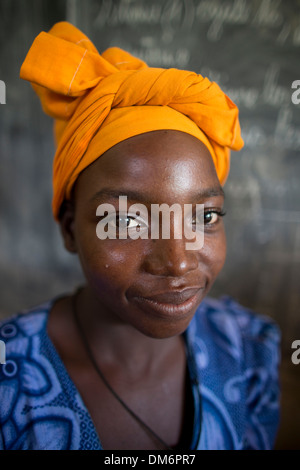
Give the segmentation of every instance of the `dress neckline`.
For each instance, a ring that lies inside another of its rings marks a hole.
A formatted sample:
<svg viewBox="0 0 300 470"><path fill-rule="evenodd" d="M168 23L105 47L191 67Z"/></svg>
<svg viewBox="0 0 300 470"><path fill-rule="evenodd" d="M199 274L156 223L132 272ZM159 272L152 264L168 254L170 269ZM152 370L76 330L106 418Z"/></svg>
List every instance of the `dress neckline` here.
<svg viewBox="0 0 300 470"><path fill-rule="evenodd" d="M55 303L70 294L62 294L55 297L43 305L43 309L45 314L45 321L43 327L43 345L48 352L51 359L52 365L59 379L62 388L70 400L76 399L84 411L97 438L99 445L99 449L104 450L100 437L97 431L91 415L85 404L79 391L70 376L55 346L48 333L48 327L49 315ZM193 349L188 337L188 328L182 335L184 340L186 355L186 360L188 377L187 392L189 387L188 399L193 399L193 403L188 403L189 413L193 412L192 421L192 430L189 434L191 438L189 450L195 450L200 440L201 424L198 417L202 415L201 397L199 387L199 382ZM183 429L181 435L180 441L175 449L183 450L181 446L186 444L186 440L183 436L185 430ZM186 420L185 424L189 424Z"/></svg>

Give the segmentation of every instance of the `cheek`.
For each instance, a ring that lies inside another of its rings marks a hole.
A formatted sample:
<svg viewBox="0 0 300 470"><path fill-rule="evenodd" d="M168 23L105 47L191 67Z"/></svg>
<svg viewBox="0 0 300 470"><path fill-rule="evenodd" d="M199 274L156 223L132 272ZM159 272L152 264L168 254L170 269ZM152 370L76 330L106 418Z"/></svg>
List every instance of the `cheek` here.
<svg viewBox="0 0 300 470"><path fill-rule="evenodd" d="M77 233L77 250L83 271L89 284L102 293L107 292L114 294L125 292L128 287L133 281L138 270L137 259L137 249L134 250L130 243L121 243L117 240L98 240L95 229L84 233Z"/></svg>
<svg viewBox="0 0 300 470"><path fill-rule="evenodd" d="M214 280L220 272L224 265L226 257L226 236L225 231L223 226L222 229L216 234L209 234L205 236L204 245L202 251L202 255L205 260L206 265L208 266L211 274Z"/></svg>

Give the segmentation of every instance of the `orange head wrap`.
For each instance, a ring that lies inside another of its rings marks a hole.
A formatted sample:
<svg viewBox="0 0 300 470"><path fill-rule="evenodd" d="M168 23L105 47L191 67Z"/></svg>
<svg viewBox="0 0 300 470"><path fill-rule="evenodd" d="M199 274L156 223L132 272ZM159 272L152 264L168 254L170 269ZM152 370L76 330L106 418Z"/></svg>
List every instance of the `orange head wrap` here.
<svg viewBox="0 0 300 470"><path fill-rule="evenodd" d="M55 119L55 130L57 149L54 160L53 179L53 214L57 220L62 202L70 197L72 188L80 173L103 153L116 144L130 137L154 130L167 129L183 131L200 139L208 148L212 156L220 183L224 183L229 172L230 149L239 150L243 145L238 118L238 108L222 91L217 84L193 72L174 69L151 68L144 62L117 48L109 48L101 56L89 39L77 28L66 22L61 22L54 25L49 33L41 32L34 41L21 68L20 77L30 81L40 98L44 111Z"/></svg>

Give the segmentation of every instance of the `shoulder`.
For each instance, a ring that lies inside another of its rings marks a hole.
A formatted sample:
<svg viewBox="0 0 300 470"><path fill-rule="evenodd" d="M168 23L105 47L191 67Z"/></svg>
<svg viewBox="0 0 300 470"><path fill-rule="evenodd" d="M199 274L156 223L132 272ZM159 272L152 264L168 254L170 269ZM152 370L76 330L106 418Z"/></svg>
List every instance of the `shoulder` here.
<svg viewBox="0 0 300 470"><path fill-rule="evenodd" d="M51 308L53 301L49 301L34 308L23 311L15 315L0 322L0 339L5 345L6 364L2 371L6 371L11 368L8 366L12 358L25 357L29 358L32 354L32 343L46 331L48 314Z"/></svg>
<svg viewBox="0 0 300 470"><path fill-rule="evenodd" d="M0 321L0 339L5 344L6 354L6 359L9 360L10 356L18 356L21 354L29 355L28 346L31 343L34 338L42 334L46 327L48 315L52 305L52 301L47 302L29 310L25 310L7 319Z"/></svg>
<svg viewBox="0 0 300 470"><path fill-rule="evenodd" d="M19 314L0 323L0 340L4 342L6 347L6 363L0 366L0 449L20 450L24 449L37 450L45 449L52 450L63 450L85 448L98 449L100 445L97 436L85 407L58 354L47 332L48 320L48 315L57 297L35 308Z"/></svg>
<svg viewBox="0 0 300 470"><path fill-rule="evenodd" d="M0 365L0 425L2 436L6 443L16 440L19 435L17 431L18 427L22 428L27 425L25 410L32 405L32 400L39 400L48 393L51 388L51 370L45 353L43 350L44 338L46 331L48 314L52 304L52 300L35 308L24 311L0 322L0 339L5 345L5 363Z"/></svg>
<svg viewBox="0 0 300 470"><path fill-rule="evenodd" d="M217 430L222 421L222 440L227 435L228 440L226 444L227 448L244 449L269 449L273 446L279 420L279 406L280 392L279 388L280 330L276 324L271 318L254 312L250 309L244 307L229 297L224 297L218 300L207 298L200 306L187 332L194 353L196 366L200 379L203 402L203 413L210 416L211 426L207 423L203 428L203 438L206 446L213 440L213 436L218 435Z"/></svg>
<svg viewBox="0 0 300 470"><path fill-rule="evenodd" d="M244 307L230 297L226 296L219 299L206 298L199 307L191 327L193 340L197 343L200 340L204 341L208 347L220 352L223 356L227 355L236 360L247 364L265 362L269 358L274 362L278 354L281 336L279 328L275 321L269 317L255 312L250 309Z"/></svg>
<svg viewBox="0 0 300 470"><path fill-rule="evenodd" d="M35 308L20 313L0 322L0 339L5 346L4 363L0 367L0 396L4 393L14 390L13 396L20 385L25 392L32 395L37 392L34 387L38 389L43 381L42 378L42 369L43 355L41 352L41 346L43 343L43 337L46 333L47 322L48 314L52 304L52 300ZM0 413L0 423L3 418L2 413ZM8 399L5 403L8 404Z"/></svg>
<svg viewBox="0 0 300 470"><path fill-rule="evenodd" d="M0 321L0 336L5 342L9 342L23 336L31 336L35 334L39 331L45 326L46 318L53 304L54 300L50 300L32 308L20 311L12 316Z"/></svg>

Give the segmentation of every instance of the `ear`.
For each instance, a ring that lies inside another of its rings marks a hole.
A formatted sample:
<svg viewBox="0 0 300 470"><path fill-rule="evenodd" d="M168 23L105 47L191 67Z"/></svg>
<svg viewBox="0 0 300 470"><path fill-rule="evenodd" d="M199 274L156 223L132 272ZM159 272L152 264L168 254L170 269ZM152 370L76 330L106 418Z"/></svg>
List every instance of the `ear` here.
<svg viewBox="0 0 300 470"><path fill-rule="evenodd" d="M75 228L75 210L74 203L70 201L64 201L59 220L60 228L66 250L72 253L77 253L77 251L74 226Z"/></svg>

